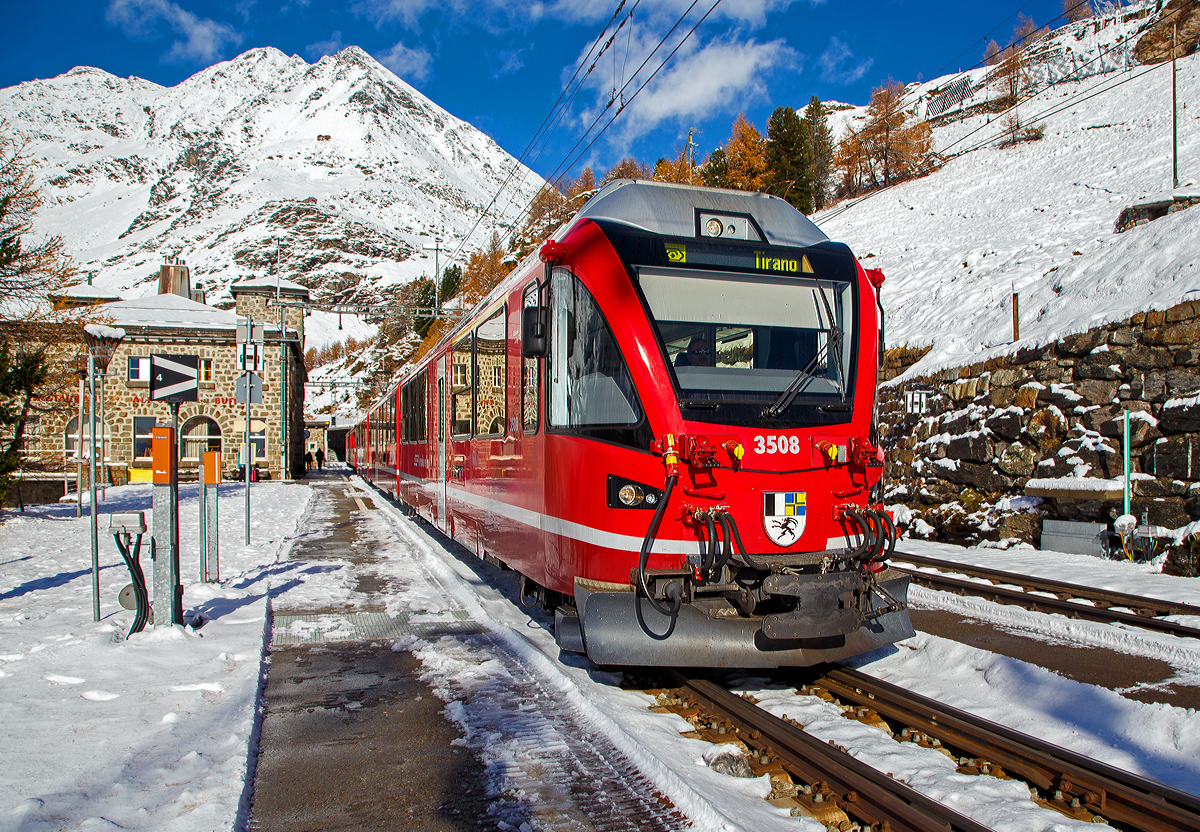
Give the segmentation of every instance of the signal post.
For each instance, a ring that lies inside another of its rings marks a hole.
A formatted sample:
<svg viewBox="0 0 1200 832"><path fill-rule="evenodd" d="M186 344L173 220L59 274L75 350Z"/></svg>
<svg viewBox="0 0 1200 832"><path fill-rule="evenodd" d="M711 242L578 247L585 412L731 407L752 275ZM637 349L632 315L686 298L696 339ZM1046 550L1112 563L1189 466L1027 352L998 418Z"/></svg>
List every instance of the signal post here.
<svg viewBox="0 0 1200 832"><path fill-rule="evenodd" d="M153 509L152 514L153 605L155 626L183 624L182 596L183 588L180 583L179 560L178 485L176 433L174 427L155 427L152 436Z"/></svg>

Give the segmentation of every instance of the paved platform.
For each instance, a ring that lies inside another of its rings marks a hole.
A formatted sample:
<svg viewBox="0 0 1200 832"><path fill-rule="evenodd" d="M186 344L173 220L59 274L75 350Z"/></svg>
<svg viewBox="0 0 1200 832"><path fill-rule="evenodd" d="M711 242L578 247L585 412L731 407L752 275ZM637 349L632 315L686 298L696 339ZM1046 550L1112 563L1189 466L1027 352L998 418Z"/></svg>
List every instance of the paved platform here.
<svg viewBox="0 0 1200 832"><path fill-rule="evenodd" d="M308 561L335 560L355 566L353 601L331 609L289 605L287 593L277 599L250 825L257 832L408 830L415 832L453 832L496 826L489 819L485 769L470 751L455 744L462 733L442 715L444 705L418 677L419 664L410 653L391 650L393 638L427 634L400 615L386 615L382 601L387 582L370 568L375 558L362 526L368 512L376 511L376 496L361 491L335 469L309 474L305 481L316 488L312 533L302 536L293 547L292 558ZM458 627L469 633L474 625L464 620Z"/></svg>

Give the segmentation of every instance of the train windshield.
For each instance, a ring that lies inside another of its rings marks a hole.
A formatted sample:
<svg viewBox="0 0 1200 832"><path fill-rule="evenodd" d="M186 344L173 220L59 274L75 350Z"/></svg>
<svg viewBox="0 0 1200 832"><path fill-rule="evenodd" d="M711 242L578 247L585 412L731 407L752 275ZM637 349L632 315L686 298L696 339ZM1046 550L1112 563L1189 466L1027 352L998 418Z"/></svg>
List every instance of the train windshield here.
<svg viewBox="0 0 1200 832"><path fill-rule="evenodd" d="M849 282L796 277L642 267L638 279L683 395L698 394L706 400L756 400L784 409L793 401L845 401L853 336L852 293Z"/></svg>

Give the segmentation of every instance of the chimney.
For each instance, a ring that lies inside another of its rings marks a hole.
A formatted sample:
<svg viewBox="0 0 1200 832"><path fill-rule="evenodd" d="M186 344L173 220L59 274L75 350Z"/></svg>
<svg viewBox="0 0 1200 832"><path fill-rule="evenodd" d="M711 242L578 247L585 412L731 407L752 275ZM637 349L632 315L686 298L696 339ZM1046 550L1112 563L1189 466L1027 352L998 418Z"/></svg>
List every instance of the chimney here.
<svg viewBox="0 0 1200 832"><path fill-rule="evenodd" d="M194 299L190 284L190 276L189 269L185 263L178 258L173 258L172 262L162 265L160 269L158 294L176 294L189 299Z"/></svg>

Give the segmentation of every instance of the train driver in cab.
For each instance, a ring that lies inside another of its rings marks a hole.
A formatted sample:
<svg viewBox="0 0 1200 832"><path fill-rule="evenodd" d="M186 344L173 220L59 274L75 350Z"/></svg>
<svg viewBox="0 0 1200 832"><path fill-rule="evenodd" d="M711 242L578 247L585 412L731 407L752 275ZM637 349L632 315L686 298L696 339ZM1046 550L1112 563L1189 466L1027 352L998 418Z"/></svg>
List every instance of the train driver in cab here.
<svg viewBox="0 0 1200 832"><path fill-rule="evenodd" d="M686 351L678 353L675 360L675 366L679 367L690 366L713 366L713 360L712 350L707 342L703 338L697 337L691 340Z"/></svg>

